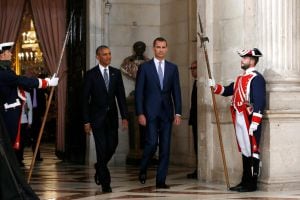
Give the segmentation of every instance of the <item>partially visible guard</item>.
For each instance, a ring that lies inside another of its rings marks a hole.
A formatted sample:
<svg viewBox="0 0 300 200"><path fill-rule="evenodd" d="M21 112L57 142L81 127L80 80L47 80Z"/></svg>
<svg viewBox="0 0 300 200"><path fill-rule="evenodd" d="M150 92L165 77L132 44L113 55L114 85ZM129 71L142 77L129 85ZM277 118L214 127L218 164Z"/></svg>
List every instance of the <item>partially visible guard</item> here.
<svg viewBox="0 0 300 200"><path fill-rule="evenodd" d="M13 199L19 199L34 200L39 199L24 179L23 175L21 172L13 149L19 149L20 145L20 126L22 105L23 105L25 98L24 94L24 89L35 88L45 88L49 86L56 86L58 83L58 78L54 75L51 79L49 78L44 79L30 78L23 76L18 76L11 68L11 61L12 55L11 50L14 44L13 42L0 43L0 114L1 112L0 121L0 194L0 200Z"/></svg>

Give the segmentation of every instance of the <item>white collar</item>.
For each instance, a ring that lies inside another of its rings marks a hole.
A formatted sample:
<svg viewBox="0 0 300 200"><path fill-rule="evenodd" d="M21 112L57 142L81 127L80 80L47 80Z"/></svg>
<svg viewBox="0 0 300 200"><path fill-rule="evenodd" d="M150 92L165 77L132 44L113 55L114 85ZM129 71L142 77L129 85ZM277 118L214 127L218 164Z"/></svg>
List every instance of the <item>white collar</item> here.
<svg viewBox="0 0 300 200"><path fill-rule="evenodd" d="M103 73L105 69L107 69L109 73L109 66L105 67L99 63L99 67L101 72Z"/></svg>
<svg viewBox="0 0 300 200"><path fill-rule="evenodd" d="M246 71L245 69L245 74L249 74L257 69L254 68L256 67L252 67L248 68Z"/></svg>
<svg viewBox="0 0 300 200"><path fill-rule="evenodd" d="M158 60L158 59L154 57L154 61L157 67L160 61L162 65L164 65L165 61L166 60Z"/></svg>

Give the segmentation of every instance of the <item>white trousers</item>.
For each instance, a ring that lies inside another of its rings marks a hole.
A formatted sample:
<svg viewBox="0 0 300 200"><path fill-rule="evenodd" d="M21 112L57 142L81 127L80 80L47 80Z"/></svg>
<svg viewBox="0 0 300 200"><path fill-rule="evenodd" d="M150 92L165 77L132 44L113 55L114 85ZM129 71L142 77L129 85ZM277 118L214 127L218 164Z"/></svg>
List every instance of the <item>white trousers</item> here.
<svg viewBox="0 0 300 200"><path fill-rule="evenodd" d="M251 156L251 147L248 130L246 125L244 115L242 112L240 113L236 111L235 110L236 118L235 124L236 136L238 141L239 147L240 145L241 152L244 156L249 157ZM254 152L253 157L259 159L259 154L255 153Z"/></svg>
<svg viewBox="0 0 300 200"><path fill-rule="evenodd" d="M235 125L236 137L238 141L241 151L244 156L249 157L251 156L251 150L249 136L248 131L245 120L244 115L242 112L240 113L236 111L235 112Z"/></svg>

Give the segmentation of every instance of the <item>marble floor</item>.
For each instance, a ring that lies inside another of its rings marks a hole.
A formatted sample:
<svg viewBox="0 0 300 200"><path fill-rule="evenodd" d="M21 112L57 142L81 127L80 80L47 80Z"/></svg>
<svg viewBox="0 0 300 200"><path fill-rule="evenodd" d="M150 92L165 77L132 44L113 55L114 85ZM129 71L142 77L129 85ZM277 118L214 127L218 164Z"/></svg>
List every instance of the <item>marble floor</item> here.
<svg viewBox="0 0 300 200"><path fill-rule="evenodd" d="M191 169L173 166L170 167L167 183L172 187L169 189L155 189L155 168L150 168L148 174L148 179L146 185L141 185L137 180L137 175L138 169L132 166L120 167L110 167L112 179L112 188L113 192L108 194L103 194L98 186L94 182L94 169L88 166L78 165L62 162L55 157L54 152L54 148L50 145L42 145L42 152L44 161L36 163L30 183L34 190L42 200L70 200L74 199L83 200L98 200L102 199L117 200L133 199L137 200L142 199L149 199L179 200L206 199L213 200L230 199L235 200L239 199L248 200L291 200L300 199L300 190L284 192L280 191L276 192L269 192L259 191L248 193L239 193L227 191L225 185L221 184L215 184L200 182L196 180L192 180L186 179L186 174L192 171ZM31 161L32 153L27 150L25 154L25 173L28 173Z"/></svg>

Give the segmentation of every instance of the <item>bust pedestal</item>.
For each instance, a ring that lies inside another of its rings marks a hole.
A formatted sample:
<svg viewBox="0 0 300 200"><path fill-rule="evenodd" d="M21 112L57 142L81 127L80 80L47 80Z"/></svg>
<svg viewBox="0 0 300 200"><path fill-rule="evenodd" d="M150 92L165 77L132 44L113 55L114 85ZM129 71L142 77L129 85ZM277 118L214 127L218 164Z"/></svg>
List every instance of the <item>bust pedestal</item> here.
<svg viewBox="0 0 300 200"><path fill-rule="evenodd" d="M142 151L140 141L141 141L139 127L135 113L135 106L134 99L134 95L130 95L127 99L129 122L129 152L126 158L126 164L132 164L136 165L140 163L139 162L142 156Z"/></svg>

